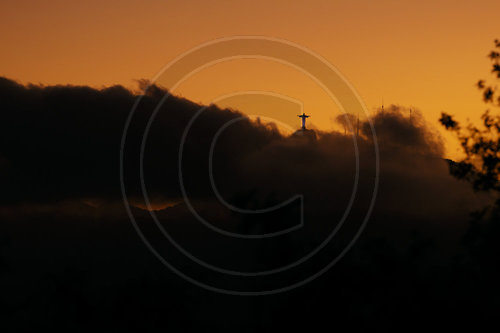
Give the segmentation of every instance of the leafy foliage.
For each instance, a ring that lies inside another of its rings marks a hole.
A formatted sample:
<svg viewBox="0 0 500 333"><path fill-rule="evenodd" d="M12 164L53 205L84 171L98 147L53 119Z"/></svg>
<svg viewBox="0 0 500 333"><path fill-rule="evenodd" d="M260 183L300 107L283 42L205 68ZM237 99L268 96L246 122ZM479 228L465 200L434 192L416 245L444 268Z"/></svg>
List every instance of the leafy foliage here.
<svg viewBox="0 0 500 333"><path fill-rule="evenodd" d="M448 114L442 113L440 120L441 124L448 130L455 132L459 140L465 156L465 158L457 163L452 163L450 169L451 173L458 178L470 181L476 190L489 191L489 190L500 191L500 114L493 115L489 110L487 110L481 115L482 123L480 127L474 125L470 123L464 128ZM496 85L487 84L485 80L479 80L477 86L483 93L483 100L488 104L496 107L500 106L500 96ZM500 78L500 51L500 40L495 40L495 50L491 51L488 56L492 62L492 68L491 72L498 78Z"/></svg>

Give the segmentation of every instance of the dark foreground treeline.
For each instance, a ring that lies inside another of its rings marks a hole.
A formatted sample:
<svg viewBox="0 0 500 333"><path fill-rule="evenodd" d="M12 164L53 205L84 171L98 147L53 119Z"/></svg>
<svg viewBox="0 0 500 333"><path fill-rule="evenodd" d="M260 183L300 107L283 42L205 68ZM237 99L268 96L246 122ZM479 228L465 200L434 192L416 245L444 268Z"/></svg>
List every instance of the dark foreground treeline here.
<svg viewBox="0 0 500 333"><path fill-rule="evenodd" d="M447 329L458 328L478 329L494 323L498 317L499 304L498 229L483 233L471 228L463 242L443 250L451 252L446 257L439 248L440 238L431 238L417 232L400 242L398 233L370 238L370 231L383 221L373 220L365 235L347 255L327 273L306 286L279 295L252 297L222 295L204 290L184 281L164 267L145 247L125 219L110 225L98 218L56 218L42 215L2 226L2 296L1 300L2 326L11 332L26 332L42 329L54 331L174 331L272 331L288 329L348 329L397 328L408 330L443 324Z"/></svg>

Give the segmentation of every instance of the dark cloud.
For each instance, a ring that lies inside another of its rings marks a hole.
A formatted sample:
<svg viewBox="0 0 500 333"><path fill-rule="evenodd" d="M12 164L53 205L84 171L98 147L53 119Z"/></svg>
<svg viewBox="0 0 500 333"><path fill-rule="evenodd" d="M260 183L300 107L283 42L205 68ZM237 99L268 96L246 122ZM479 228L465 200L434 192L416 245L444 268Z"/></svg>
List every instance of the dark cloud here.
<svg viewBox="0 0 500 333"><path fill-rule="evenodd" d="M346 113L344 114L338 115L335 119L334 118L335 122L341 125L343 129L345 134L348 132L355 132L358 128L358 120L356 116L352 114Z"/></svg>
<svg viewBox="0 0 500 333"><path fill-rule="evenodd" d="M9 274L10 280L34 284L33 288L14 288L7 298L21 308L15 314L32 313L32 320L46 320L34 314L44 306L42 299L66 314L68 328L82 313L98 323L102 313L111 313L111 317L134 317L128 310L133 305L161 304L153 295L174 299L180 306L171 307L168 315L177 326L190 310L203 317L203 306L210 307L221 300L211 294L204 305L195 305L204 297L203 292L180 284L179 279L168 274L166 287L158 280L159 272L167 275L140 241L130 225L121 200L120 181L120 146L124 127L137 98L141 97L129 128L123 153L125 187L138 222L152 242L166 253L175 253L151 220L142 196L139 158L144 131L153 112L167 92L156 85L136 93L119 86L100 89L77 86L49 86L23 85L0 77L0 98L2 105L0 128L0 217L5 221L1 226L5 241L0 238L0 249L7 259L0 258L0 268ZM150 127L144 148L144 183L159 221L184 246L200 258L227 268L246 270L267 269L293 261L318 246L339 222L350 202L356 173L356 155L359 159L359 183L349 216L339 234L338 242L318 256L320 264L329 258L329 252L344 246L360 225L372 199L375 177L375 143L369 122L360 118L359 136L355 142L353 133L312 131L285 136L275 126L251 121L235 110L201 105L170 95L160 107ZM386 299L404 304L404 310L413 302L399 298L408 292L404 280L417 284L450 254L467 228L469 212L484 205L490 198L473 193L468 184L450 177L447 163L443 158L443 141L417 110L398 106L391 106L375 113L370 119L375 129L380 158L379 188L374 211L362 239L336 273L309 290L310 294L290 294L298 300L309 302L326 291L335 298L335 309L355 319L356 306L365 306L363 319L376 317L376 306L387 306L406 319L397 304L384 303ZM219 133L213 152L213 179L222 197L230 204L241 209L261 209L279 204L295 195L303 195L305 227L278 240L270 239L235 242L209 231L193 215L183 197L179 181L178 155L182 137L188 125L182 155L182 178L189 201L198 214L219 229L247 235L274 232L296 225L300 208L298 201L271 213L250 215L228 209L217 200L209 176L209 159L212 142ZM286 319L285 308L298 316L293 303L276 296L270 303L238 300L237 304L244 314L227 305L221 310L231 314L227 327L238 328L237 320L254 321L248 313L264 313L265 308ZM425 296L420 287L409 293L431 309L440 310L419 298ZM214 308L203 321L215 328L217 312ZM180 254L171 259L189 271L193 265L182 261ZM332 286L336 283L346 286L345 296ZM151 322L158 323L157 313L149 312ZM443 280L449 272L444 268L438 272ZM366 294L373 299L370 304L361 300ZM387 276L393 276L396 282L389 286ZM444 286L430 278L436 289ZM147 87L147 82L140 82L140 91ZM53 292L53 285L66 291ZM106 288L114 284L113 294ZM141 319L149 311L140 311ZM65 303L71 304L70 308L59 306ZM313 264L304 270L318 268Z"/></svg>
<svg viewBox="0 0 500 333"><path fill-rule="evenodd" d="M3 180L2 203L94 198L119 198L119 163L120 143L125 123L138 94L117 86L99 90L88 87L70 86L23 86L4 78L0 82L0 94L2 109L0 162ZM275 127L244 119L235 122L221 133L215 148L214 169L217 185L229 196L256 186L261 191L293 192L317 189L321 193L332 183L343 194L352 183L355 158L352 137L334 133L317 132L317 141L306 141L297 136L283 137ZM186 187L191 195L212 196L207 175L209 147L215 134L225 123L243 116L234 110L222 110L214 106L202 106L171 95L161 107L151 125L144 154L144 173L148 189L166 198L178 199L180 195L177 159L181 137L190 120L201 110L187 135L183 155L183 170ZM443 185L438 182L452 181L444 167L436 168L443 154L443 143L432 127L427 126L418 111L414 110L410 123L407 110L393 105L372 117L381 154L382 194L396 175L429 178L427 191L409 191L408 197L423 192L435 193L434 188L449 187L449 182ZM125 161L135 164L124 168L137 171L136 161L128 161L128 151L135 158L143 138L143 131L154 109L166 93L154 85L141 100L131 124L125 147ZM369 124L362 121L360 127L363 136L358 141L362 174L374 168L372 139ZM429 168L408 168L412 162L434 164ZM427 170L436 175L423 175ZM465 189L458 181L455 186Z"/></svg>
<svg viewBox="0 0 500 333"><path fill-rule="evenodd" d="M378 110L376 114L371 118L377 131L377 139L380 144L380 148L387 153L393 152L395 154L399 154L403 151L416 154L438 157L443 157L444 151L444 144L438 132L433 126L428 124L418 109L411 109L395 105L391 105L387 108ZM368 136L371 131L366 122L362 127L363 132Z"/></svg>
<svg viewBox="0 0 500 333"><path fill-rule="evenodd" d="M203 217L221 229L237 232L241 228L263 233L276 231L295 219L280 219L278 213L250 215L229 210L217 200L209 176L209 152L215 136L219 132L213 153L213 180L221 196L230 204L241 209L262 209L277 205L296 195L304 196L305 219L311 221L339 221L349 206L356 176L356 146L359 160L359 180L350 215L360 222L368 209L374 188L375 172L375 147L370 125L366 120L360 120L360 135L354 143L353 133L311 131L309 135L283 136L275 126L251 121L235 110L199 105L171 95L161 104L150 125L148 135L144 136L150 118L167 91L142 81L139 92L132 92L120 86L99 89L77 86L24 86L4 78L0 82L0 97L3 101L1 130L2 206L6 207L32 204L36 207L68 207L64 202L100 202L99 210L118 206L121 199L119 170L120 145L125 124L137 98L142 96L129 125L124 148L124 185L132 205L143 208L148 207L142 195L139 171L141 145L145 139L143 162L144 184L155 210L172 207L172 202L185 207L179 179L178 159L181 140L186 130L182 159L182 178L185 192L195 210L201 207ZM376 140L380 154L379 188L374 217L385 216L388 228L400 228L404 219L404 228L441 228L452 220L458 229L466 227L467 212L480 206L487 199L474 195L467 184L450 177L443 155L443 142L435 130L427 124L417 109L410 110L394 105L375 113L371 120L376 130ZM332 223L308 223L306 229L318 243L332 227ZM357 118L343 115L342 121L350 120L357 127Z"/></svg>

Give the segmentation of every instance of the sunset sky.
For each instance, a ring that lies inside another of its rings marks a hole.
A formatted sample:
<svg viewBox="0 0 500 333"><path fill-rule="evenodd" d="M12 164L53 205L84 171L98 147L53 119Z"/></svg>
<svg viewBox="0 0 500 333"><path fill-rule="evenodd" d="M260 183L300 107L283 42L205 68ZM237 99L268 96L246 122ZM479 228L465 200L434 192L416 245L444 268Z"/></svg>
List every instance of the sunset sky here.
<svg viewBox="0 0 500 333"><path fill-rule="evenodd" d="M420 109L428 121L436 125L441 111L457 114L459 120L474 119L486 108L474 83L481 78L490 79L487 55L495 38L500 38L500 2L495 0L464 1L460 0L380 1L359 0L347 1L297 1L291 4L287 1L183 1L91 0L83 2L18 0L1 2L0 25L3 32L0 36L0 75L26 83L59 84L83 84L98 87L115 84L136 87L135 79L150 79L170 61L182 53L202 43L218 38L239 35L258 35L282 38L301 45L324 57L342 73L357 90L370 110L383 104L397 104ZM306 112L313 114L311 126L323 129L329 129L338 110L308 78L284 65L262 60L242 60L217 65L204 70L181 85L175 92L196 102L208 103L224 94L244 90L260 90L276 92L300 100ZM449 154L454 155L454 145L450 143ZM228 106L240 107L234 100ZM448 143L453 139L445 134Z"/></svg>
<svg viewBox="0 0 500 333"><path fill-rule="evenodd" d="M324 329L370 332L377 328L397 332L442 327L449 331L484 332L498 324L500 309L500 106L483 102L484 91L500 101L500 56L500 0L0 0L0 332L36 332L49 327L51 332L309 332ZM303 128L300 114L309 115Z"/></svg>

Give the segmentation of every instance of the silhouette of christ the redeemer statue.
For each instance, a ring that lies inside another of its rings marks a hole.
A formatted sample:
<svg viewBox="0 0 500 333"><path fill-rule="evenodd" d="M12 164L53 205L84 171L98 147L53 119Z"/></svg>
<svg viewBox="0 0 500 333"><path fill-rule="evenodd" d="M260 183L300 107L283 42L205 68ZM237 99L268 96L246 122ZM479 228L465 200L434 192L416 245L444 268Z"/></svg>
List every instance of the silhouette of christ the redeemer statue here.
<svg viewBox="0 0 500 333"><path fill-rule="evenodd" d="M301 130L306 130L305 124L306 122L306 118L310 117L310 116L305 114L304 112L302 115L298 115L298 117L302 118L302 125Z"/></svg>

